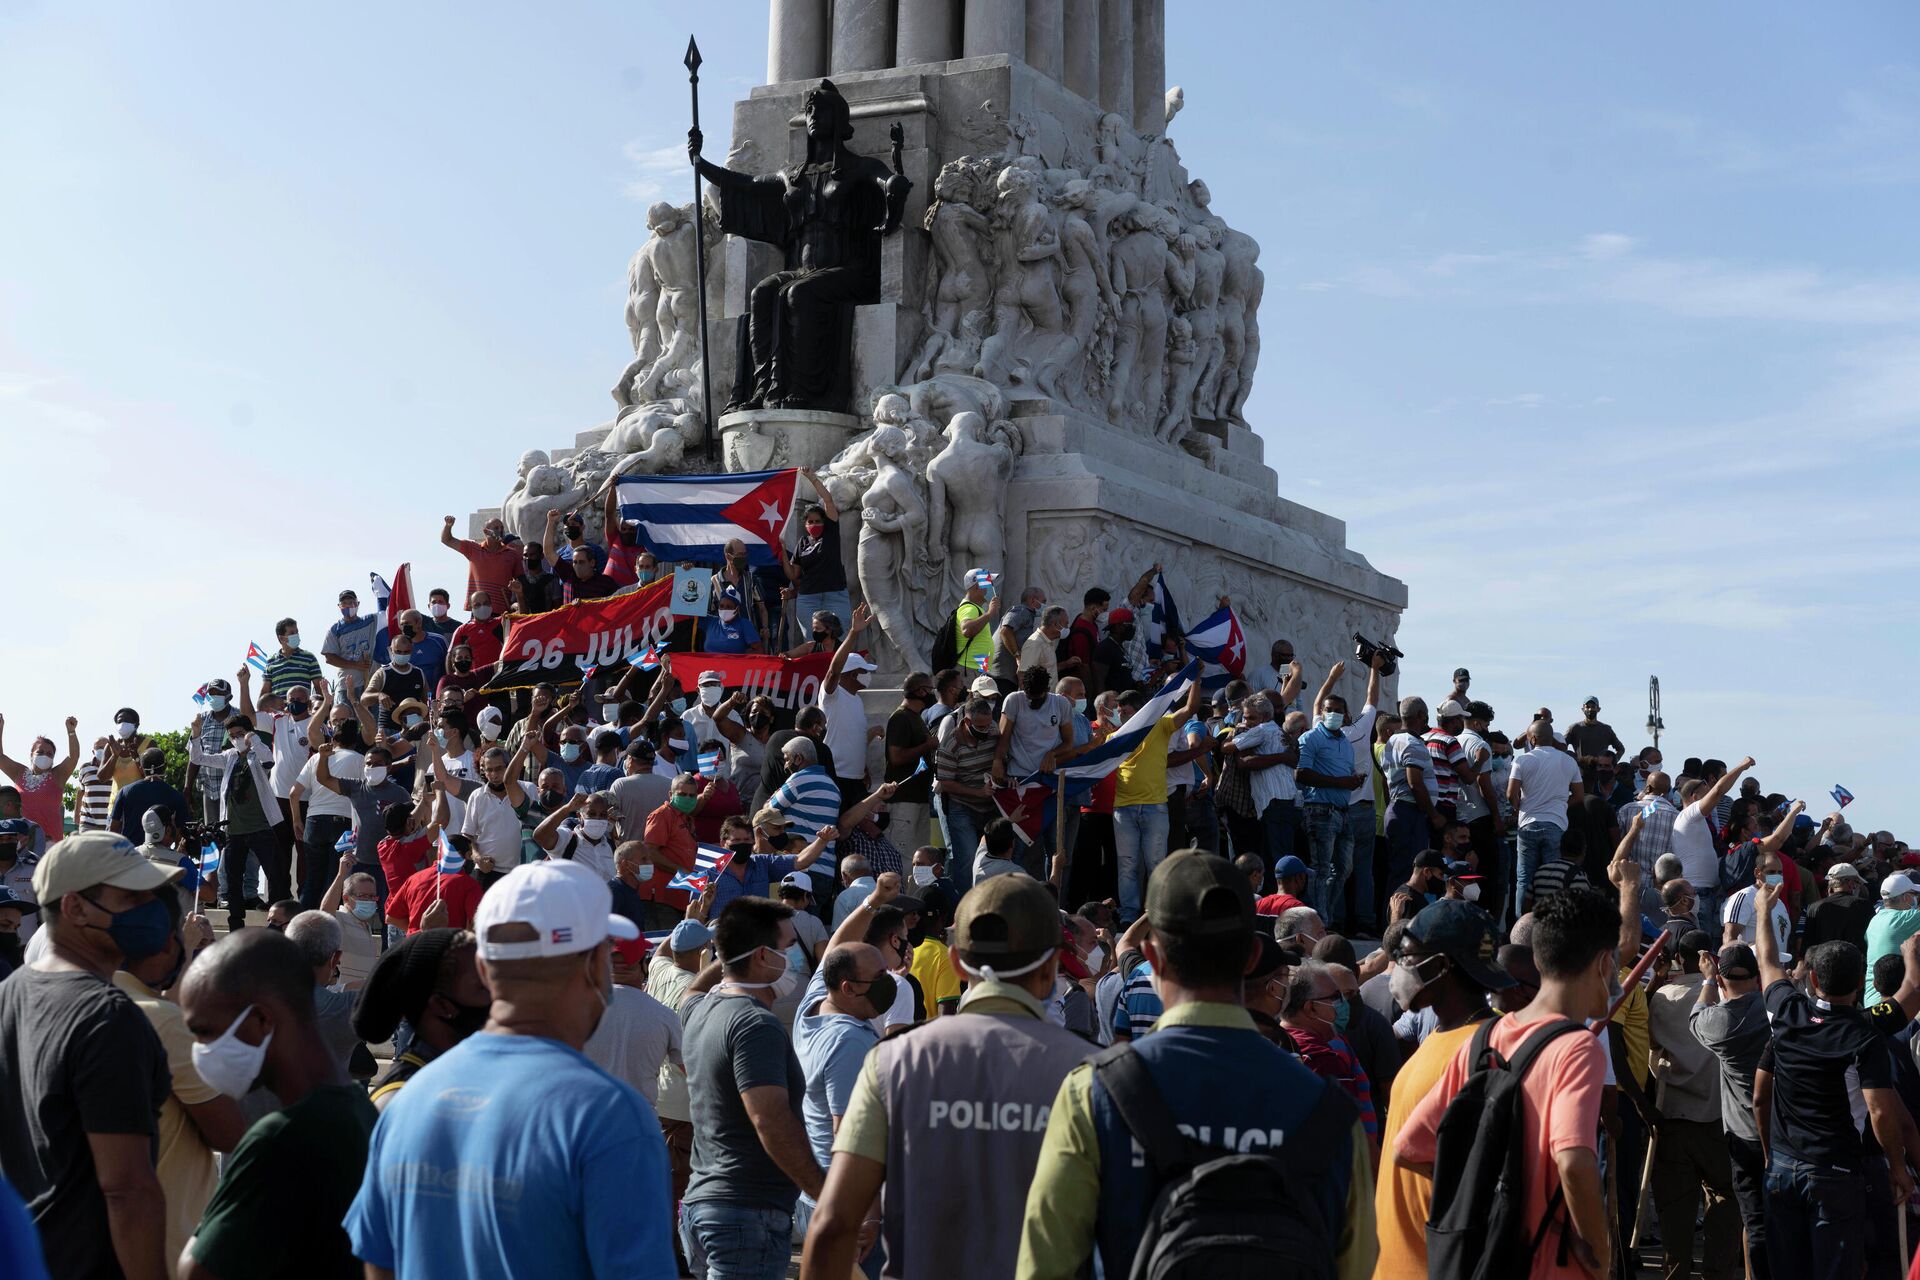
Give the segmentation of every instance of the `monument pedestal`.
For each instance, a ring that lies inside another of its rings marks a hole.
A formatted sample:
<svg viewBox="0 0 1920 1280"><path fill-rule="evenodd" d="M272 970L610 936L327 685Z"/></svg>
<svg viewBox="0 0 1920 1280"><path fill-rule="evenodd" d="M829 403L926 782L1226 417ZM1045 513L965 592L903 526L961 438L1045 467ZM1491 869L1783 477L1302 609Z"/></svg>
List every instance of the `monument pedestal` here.
<svg viewBox="0 0 1920 1280"><path fill-rule="evenodd" d="M856 433L868 425L850 414L798 409L741 409L722 414L718 423L727 472L750 472L792 467L818 469L826 466Z"/></svg>

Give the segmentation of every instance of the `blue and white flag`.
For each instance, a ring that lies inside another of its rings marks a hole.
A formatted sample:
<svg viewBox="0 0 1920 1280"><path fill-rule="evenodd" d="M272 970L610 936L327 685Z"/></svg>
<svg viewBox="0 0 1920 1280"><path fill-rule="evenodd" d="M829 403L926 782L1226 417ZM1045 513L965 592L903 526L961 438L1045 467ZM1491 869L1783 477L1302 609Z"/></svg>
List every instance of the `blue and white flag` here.
<svg viewBox="0 0 1920 1280"><path fill-rule="evenodd" d="M194 889L218 874L222 860L222 850L216 845L210 842L204 845L197 861L193 864L194 870L190 874L194 882L189 888Z"/></svg>
<svg viewBox="0 0 1920 1280"><path fill-rule="evenodd" d="M624 477L617 484L621 518L636 523L639 542L663 562L724 563L724 544L737 537L745 546L750 564L770 567L778 562L776 545L793 509L798 471L789 470L711 475L663 475Z"/></svg>
<svg viewBox="0 0 1920 1280"><path fill-rule="evenodd" d="M438 844L440 855L436 869L441 875L459 874L464 864L464 857L452 847L444 828L438 835Z"/></svg>
<svg viewBox="0 0 1920 1280"><path fill-rule="evenodd" d="M678 872L671 880L668 887L697 894L704 892L714 877L727 867L733 855L730 850L717 846L701 844L696 847L696 864L694 870Z"/></svg>
<svg viewBox="0 0 1920 1280"><path fill-rule="evenodd" d="M1184 639L1190 654L1200 662L1200 677L1204 686L1209 692L1222 688L1232 680L1241 676L1244 670L1246 651L1244 636L1233 610L1228 606L1220 609L1198 624Z"/></svg>
<svg viewBox="0 0 1920 1280"><path fill-rule="evenodd" d="M1152 596L1141 629L1149 650L1158 651L1166 635L1183 636L1184 632L1177 607L1162 573L1156 573L1152 586Z"/></svg>
<svg viewBox="0 0 1920 1280"><path fill-rule="evenodd" d="M349 828L336 842L334 849L336 853L357 853L358 845L358 838L355 830Z"/></svg>
<svg viewBox="0 0 1920 1280"><path fill-rule="evenodd" d="M1190 660L1187 665L1100 745L1093 748L1056 772L1062 778L1098 780L1111 774L1147 737L1160 720L1189 696L1194 681L1199 678L1199 662Z"/></svg>
<svg viewBox="0 0 1920 1280"><path fill-rule="evenodd" d="M1844 808L1854 800L1854 795L1843 786L1837 784L1830 793L1839 808Z"/></svg>
<svg viewBox="0 0 1920 1280"><path fill-rule="evenodd" d="M723 753L720 747L715 746L709 749L701 750L698 754L696 771L699 776L711 779L717 775Z"/></svg>

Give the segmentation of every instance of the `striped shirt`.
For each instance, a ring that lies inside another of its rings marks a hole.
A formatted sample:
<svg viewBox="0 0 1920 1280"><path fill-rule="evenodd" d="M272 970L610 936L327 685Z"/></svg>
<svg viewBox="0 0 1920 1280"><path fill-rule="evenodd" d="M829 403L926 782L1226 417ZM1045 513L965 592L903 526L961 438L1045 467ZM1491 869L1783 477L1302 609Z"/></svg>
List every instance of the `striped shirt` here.
<svg viewBox="0 0 1920 1280"><path fill-rule="evenodd" d="M1435 798L1437 803L1453 805L1457 809L1461 787L1456 766L1469 763L1464 749L1457 738L1436 728L1428 731L1424 739L1433 765Z"/></svg>
<svg viewBox="0 0 1920 1280"><path fill-rule="evenodd" d="M815 763L791 774L770 799L768 804L790 820L789 835L797 834L809 842L825 826L838 824L842 799L839 788L823 767ZM810 869L815 874L833 875L837 862L834 845L829 844Z"/></svg>
<svg viewBox="0 0 1920 1280"><path fill-rule="evenodd" d="M991 787L988 778L999 736L991 733L973 740L962 734L961 727L965 714L950 715L940 726L934 766L937 779L973 787ZM942 803L961 806L972 813L992 813L989 801L956 795L944 795Z"/></svg>
<svg viewBox="0 0 1920 1280"><path fill-rule="evenodd" d="M111 785L95 763L89 760L79 765L76 784L80 792L81 802L78 824L80 830L103 830L107 828L110 810Z"/></svg>
<svg viewBox="0 0 1920 1280"><path fill-rule="evenodd" d="M1626 831L1635 815L1647 811L1631 857L1644 869L1650 872L1657 857L1672 851L1674 822L1679 812L1665 798L1637 798L1618 807L1616 818L1621 831Z"/></svg>
<svg viewBox="0 0 1920 1280"><path fill-rule="evenodd" d="M278 652L267 660L262 697L275 692L284 693L297 684L315 685L321 681L321 669L318 660L312 653L303 649L296 649L290 653Z"/></svg>
<svg viewBox="0 0 1920 1280"><path fill-rule="evenodd" d="M1149 1033L1165 1009L1152 983L1152 968L1145 960L1141 960L1128 974L1115 1007L1111 1027L1115 1037L1139 1038Z"/></svg>

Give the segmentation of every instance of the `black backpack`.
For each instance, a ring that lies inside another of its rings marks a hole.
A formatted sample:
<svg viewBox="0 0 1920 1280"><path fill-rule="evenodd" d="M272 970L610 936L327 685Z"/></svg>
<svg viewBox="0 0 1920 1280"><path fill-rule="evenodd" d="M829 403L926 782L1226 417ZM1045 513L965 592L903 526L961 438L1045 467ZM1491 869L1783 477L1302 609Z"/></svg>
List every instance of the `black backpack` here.
<svg viewBox="0 0 1920 1280"><path fill-rule="evenodd" d="M932 669L937 672L957 666L960 649L957 608L949 612L934 638L932 649ZM969 679L978 672L968 673Z"/></svg>
<svg viewBox="0 0 1920 1280"><path fill-rule="evenodd" d="M1510 1061L1489 1048L1494 1019L1488 1019L1474 1032L1469 1059L1471 1074L1445 1109L1438 1128L1432 1197L1426 1231L1429 1276L1434 1280L1506 1280L1528 1274L1532 1260L1563 1208L1563 1188L1556 1187L1540 1223L1526 1221L1522 1079L1546 1045L1564 1034L1588 1032L1578 1021L1562 1020L1531 1033ZM1560 1246L1563 1256L1568 1247L1564 1234Z"/></svg>
<svg viewBox="0 0 1920 1280"><path fill-rule="evenodd" d="M1329 1085L1301 1125L1286 1134L1282 1150L1240 1154L1205 1146L1182 1134L1138 1054L1125 1042L1105 1050L1093 1059L1100 1083L1145 1154L1157 1187L1128 1280L1333 1280L1339 1231L1320 1212L1318 1192L1359 1113L1342 1089Z"/></svg>

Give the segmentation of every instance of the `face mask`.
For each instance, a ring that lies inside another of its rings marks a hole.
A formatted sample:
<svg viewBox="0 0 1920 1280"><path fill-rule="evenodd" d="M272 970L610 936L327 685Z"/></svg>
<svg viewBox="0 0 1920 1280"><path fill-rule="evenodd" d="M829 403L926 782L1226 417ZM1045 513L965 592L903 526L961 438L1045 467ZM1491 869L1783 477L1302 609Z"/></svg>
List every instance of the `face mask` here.
<svg viewBox="0 0 1920 1280"><path fill-rule="evenodd" d="M296 719L305 719L309 712L309 704L305 701L290 701L288 705L289 713Z"/></svg>
<svg viewBox="0 0 1920 1280"><path fill-rule="evenodd" d="M285 646L290 649L299 649L301 642L299 633L288 633L283 639Z"/></svg>
<svg viewBox="0 0 1920 1280"><path fill-rule="evenodd" d="M608 724L617 723L621 704L601 704L600 713L602 722Z"/></svg>
<svg viewBox="0 0 1920 1280"><path fill-rule="evenodd" d="M560 807L567 799L563 792L552 790L541 791L541 803L550 810Z"/></svg>
<svg viewBox="0 0 1920 1280"><path fill-rule="evenodd" d="M898 984L893 974L883 971L868 983L865 995L873 1010L875 1018L881 1016L891 1010L898 993Z"/></svg>
<svg viewBox="0 0 1920 1280"><path fill-rule="evenodd" d="M1780 873L1771 873L1764 876L1764 882L1769 886L1778 886L1784 884L1784 876Z"/></svg>
<svg viewBox="0 0 1920 1280"><path fill-rule="evenodd" d="M739 989L770 989L775 999L780 999L791 993L799 983L799 969L792 956L784 952L774 952L772 948L761 949L780 956L784 966L780 975L772 982L740 982L729 978L724 980L726 985ZM735 965L748 957L738 956L724 962L729 966Z"/></svg>
<svg viewBox="0 0 1920 1280"><path fill-rule="evenodd" d="M707 707L717 706L723 699L724 689L717 686L708 686L700 689L700 702Z"/></svg>
<svg viewBox="0 0 1920 1280"><path fill-rule="evenodd" d="M567 524L565 528L566 535L570 540L577 541L581 540L584 534L584 526L580 524Z"/></svg>
<svg viewBox="0 0 1920 1280"><path fill-rule="evenodd" d="M682 794L674 794L669 797L669 802L674 809L683 814L693 812L697 803L698 797Z"/></svg>
<svg viewBox="0 0 1920 1280"><path fill-rule="evenodd" d="M752 854L754 846L752 840L739 840L731 843L726 847L737 857L746 857Z"/></svg>
<svg viewBox="0 0 1920 1280"><path fill-rule="evenodd" d="M1463 890L1463 896L1466 901L1471 902L1478 902L1481 895L1481 886L1478 883L1466 885Z"/></svg>
<svg viewBox="0 0 1920 1280"><path fill-rule="evenodd" d="M1087 711L1088 701L1084 696L1075 700L1074 707L1076 713L1084 715Z"/></svg>
<svg viewBox="0 0 1920 1280"><path fill-rule="evenodd" d="M466 1005L448 1000L453 1005L455 1012L443 1020L458 1038L464 1039L480 1031L485 1026L490 1014L490 1004Z"/></svg>
<svg viewBox="0 0 1920 1280"><path fill-rule="evenodd" d="M117 913L107 912L111 922L104 928L127 961L136 962L153 956L165 949L171 930L166 905L155 899ZM96 901L88 897L87 901L101 910L107 911Z"/></svg>
<svg viewBox="0 0 1920 1280"><path fill-rule="evenodd" d="M477 620L486 621L492 616L492 608L490 604L483 603L472 606L472 616Z"/></svg>
<svg viewBox="0 0 1920 1280"><path fill-rule="evenodd" d="M104 749L97 749L92 752L92 759L97 764L103 761L107 753Z"/></svg>
<svg viewBox="0 0 1920 1280"><path fill-rule="evenodd" d="M422 629L418 624L407 623L402 625L402 634L413 641L417 641L421 637Z"/></svg>
<svg viewBox="0 0 1920 1280"><path fill-rule="evenodd" d="M434 731L434 736L439 745L444 748L448 743L447 732L444 728L439 728Z"/></svg>
<svg viewBox="0 0 1920 1280"><path fill-rule="evenodd" d="M577 762L581 756L582 750L580 744L573 742L567 742L562 744L560 751L562 759L569 763Z"/></svg>
<svg viewBox="0 0 1920 1280"><path fill-rule="evenodd" d="M1336 712L1328 712L1323 715L1322 722L1329 731L1336 731L1342 728L1345 722L1344 713Z"/></svg>
<svg viewBox="0 0 1920 1280"><path fill-rule="evenodd" d="M639 864L633 868L633 874L635 879L644 883L651 880L654 874L654 868L652 864Z"/></svg>
<svg viewBox="0 0 1920 1280"><path fill-rule="evenodd" d="M722 609L718 611L718 616L723 624L732 624L738 615L738 611L733 609Z"/></svg>
<svg viewBox="0 0 1920 1280"><path fill-rule="evenodd" d="M684 697L674 698L671 705L673 710L676 715L682 714L687 710L689 703Z"/></svg>
<svg viewBox="0 0 1920 1280"><path fill-rule="evenodd" d="M1335 1000L1334 1007L1333 1029L1336 1035L1343 1035L1349 1024L1351 1009L1350 1002L1343 996Z"/></svg>
<svg viewBox="0 0 1920 1280"><path fill-rule="evenodd" d="M452 661L452 669L457 673L463 674L469 672L472 666L471 658L457 658Z"/></svg>
<svg viewBox="0 0 1920 1280"><path fill-rule="evenodd" d="M816 644L824 644L828 639L828 633L824 631L816 630L811 633L812 639Z"/></svg>
<svg viewBox="0 0 1920 1280"><path fill-rule="evenodd" d="M686 753L689 749L689 744L686 739L678 738L674 738L669 741L669 745L672 750L677 753Z"/></svg>
<svg viewBox="0 0 1920 1280"><path fill-rule="evenodd" d="M582 821L582 832L589 841L598 843L606 836L609 825L609 820L588 818Z"/></svg>
<svg viewBox="0 0 1920 1280"><path fill-rule="evenodd" d="M223 695L214 694L209 696L209 704L212 710L217 711L221 711L226 709L228 705L228 698Z"/></svg>
<svg viewBox="0 0 1920 1280"><path fill-rule="evenodd" d="M1097 944L1087 952L1084 963L1090 971L1098 972L1103 965L1106 957L1106 952L1103 945Z"/></svg>
<svg viewBox="0 0 1920 1280"><path fill-rule="evenodd" d="M914 883L924 886L934 884L937 878L934 866L914 865L912 869L912 876Z"/></svg>
<svg viewBox="0 0 1920 1280"><path fill-rule="evenodd" d="M368 786L378 786L387 780L389 769L384 765L368 765L364 771L364 780Z"/></svg>
<svg viewBox="0 0 1920 1280"><path fill-rule="evenodd" d="M195 1043L192 1048L192 1064L205 1083L223 1095L237 1099L244 1096L259 1078L266 1053L273 1037L270 1030L259 1045L250 1045L238 1038L238 1029L255 1007L249 1004L219 1038L208 1044Z"/></svg>
<svg viewBox="0 0 1920 1280"><path fill-rule="evenodd" d="M42 753L31 756L31 765L34 771L44 772L51 769L55 758L51 755Z"/></svg>
<svg viewBox="0 0 1920 1280"><path fill-rule="evenodd" d="M396 671L405 672L411 669L412 663L410 653L403 654L393 654L391 658L391 665Z"/></svg>
<svg viewBox="0 0 1920 1280"><path fill-rule="evenodd" d="M133 738L137 732L137 724L129 722L121 722L116 725L116 733L123 740Z"/></svg>
<svg viewBox="0 0 1920 1280"><path fill-rule="evenodd" d="M430 605L430 613L436 619L442 619L448 614L448 605L436 602Z"/></svg>
<svg viewBox="0 0 1920 1280"><path fill-rule="evenodd" d="M350 621L357 617L357 605L340 605L339 611L343 619Z"/></svg>

